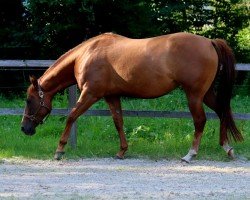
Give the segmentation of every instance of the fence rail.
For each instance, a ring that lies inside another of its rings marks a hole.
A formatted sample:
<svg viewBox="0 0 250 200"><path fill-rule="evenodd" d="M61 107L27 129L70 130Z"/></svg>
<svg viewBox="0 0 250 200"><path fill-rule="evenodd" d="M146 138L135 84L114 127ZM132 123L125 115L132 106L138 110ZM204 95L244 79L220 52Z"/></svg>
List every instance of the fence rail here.
<svg viewBox="0 0 250 200"><path fill-rule="evenodd" d="M124 116L133 117L147 117L168 118L190 118L192 117L190 113L191 112L181 111L158 111L154 110L154 111L147 110L141 111L143 110L138 111L134 110L124 110L123 113ZM19 108L0 108L0 116L3 115L22 115L23 113L23 109ZM97 109L99 110L94 110L90 109L92 110L88 110L82 115L87 116L111 116L110 111L108 110L103 110ZM71 109L63 108L57 108L52 110L51 115L63 116L68 115ZM235 119L244 120L250 120L250 113L234 113L234 117ZM214 113L207 112L206 115L207 115L207 119L214 119L218 118L216 114Z"/></svg>
<svg viewBox="0 0 250 200"><path fill-rule="evenodd" d="M0 70L8 71L9 70L22 70L26 69L27 70L34 68L35 69L44 69L44 70L54 62L54 60L0 60ZM135 117L153 117L176 118L191 118L191 114L188 112L166 111L142 111L128 110L124 110L123 113L124 116ZM66 115L70 112L70 108L72 108L76 102L77 92L76 86L71 86L69 89L69 109L53 109L51 115ZM17 108L0 108L0 115L23 115L23 109ZM86 116L109 116L111 115L109 110L89 110L83 114ZM70 143L71 147L75 148L77 142L76 126L76 122L72 128L70 139ZM250 64L237 63L236 66L236 70L241 71L250 71ZM235 113L234 116L235 119L250 120L250 113ZM216 114L207 112L206 114L208 119L212 119L217 118Z"/></svg>
<svg viewBox="0 0 250 200"><path fill-rule="evenodd" d="M1 70L8 70L12 68L13 69L19 69L17 68L23 69L28 68L45 68L45 69L49 67L49 66L55 62L55 60L0 60L0 66ZM241 63L237 63L236 66L236 70L241 71L250 71L250 64Z"/></svg>

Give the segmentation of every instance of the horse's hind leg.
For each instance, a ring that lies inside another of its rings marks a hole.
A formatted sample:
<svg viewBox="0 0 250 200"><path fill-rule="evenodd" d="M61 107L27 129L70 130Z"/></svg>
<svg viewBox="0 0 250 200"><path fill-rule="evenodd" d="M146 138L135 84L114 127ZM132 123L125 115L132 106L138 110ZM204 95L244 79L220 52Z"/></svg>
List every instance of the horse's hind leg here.
<svg viewBox="0 0 250 200"><path fill-rule="evenodd" d="M216 97L215 93L213 89L213 87L211 87L206 94L204 98L204 103L217 114L220 119L220 134L223 135L225 135L227 130L226 131L225 126L222 122L221 117L221 112L219 108L218 103L216 101ZM230 158L235 158L233 148L229 146L228 142L225 137L223 137L221 136L221 144L223 148L226 152Z"/></svg>
<svg viewBox="0 0 250 200"><path fill-rule="evenodd" d="M121 106L120 97L114 96L108 96L110 97L105 97L105 99L109 106L113 119L115 126L119 134L120 142L120 150L117 154L116 157L120 159L123 159L124 157L124 155L128 148L128 146L123 128L123 122L122 111Z"/></svg>
<svg viewBox="0 0 250 200"><path fill-rule="evenodd" d="M67 143L70 134L70 130L72 126L72 125L78 117L82 114L94 103L98 100L98 99L93 96L93 95L89 93L87 88L84 88L82 91L80 96L75 106L71 111L67 119L66 126L61 136L56 152L54 157L56 160L60 160L62 157L64 153L64 148Z"/></svg>
<svg viewBox="0 0 250 200"><path fill-rule="evenodd" d="M184 161L188 163L192 160L193 157L197 155L201 138L203 133L204 127L206 122L206 118L205 113L203 108L203 104L202 97L197 97L197 95L190 93L187 94L189 108L193 118L195 130L194 137L191 148L186 156L182 158L182 161Z"/></svg>

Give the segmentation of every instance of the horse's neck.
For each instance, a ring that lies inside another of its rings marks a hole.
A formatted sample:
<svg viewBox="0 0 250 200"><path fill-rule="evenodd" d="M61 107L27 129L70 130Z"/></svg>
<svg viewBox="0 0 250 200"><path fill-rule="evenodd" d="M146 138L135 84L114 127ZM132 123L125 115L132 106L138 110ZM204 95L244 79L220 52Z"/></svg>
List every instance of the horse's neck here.
<svg viewBox="0 0 250 200"><path fill-rule="evenodd" d="M75 61L79 55L82 55L84 51L85 51L90 47L92 43L95 43L97 39L103 37L103 35L101 35L84 42L80 44L63 55L47 70L46 71L39 80L39 82L43 90L51 94L50 96L52 97L59 91L63 90L71 85L75 84L76 82L75 76L74 73L74 69Z"/></svg>
<svg viewBox="0 0 250 200"><path fill-rule="evenodd" d="M71 85L75 84L76 80L74 74L74 70L75 60L77 56L77 52L73 49L62 56L45 72L39 80L39 82L44 91L49 93L52 97L59 91L63 90Z"/></svg>

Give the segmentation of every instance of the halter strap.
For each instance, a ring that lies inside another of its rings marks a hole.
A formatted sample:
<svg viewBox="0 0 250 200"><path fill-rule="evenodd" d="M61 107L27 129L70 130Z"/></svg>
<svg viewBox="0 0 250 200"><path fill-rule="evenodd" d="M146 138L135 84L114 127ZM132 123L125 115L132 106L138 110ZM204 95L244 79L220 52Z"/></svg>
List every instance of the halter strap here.
<svg viewBox="0 0 250 200"><path fill-rule="evenodd" d="M38 84L38 94L40 98L39 106L37 110L34 114L30 115L24 113L24 116L31 120L32 121L38 124L43 124L44 122L48 117L50 115L51 109L45 104L44 99L44 92L43 92L41 87L39 83ZM36 115L37 115L39 111L42 107L46 108L49 112L45 117L44 119L39 120Z"/></svg>

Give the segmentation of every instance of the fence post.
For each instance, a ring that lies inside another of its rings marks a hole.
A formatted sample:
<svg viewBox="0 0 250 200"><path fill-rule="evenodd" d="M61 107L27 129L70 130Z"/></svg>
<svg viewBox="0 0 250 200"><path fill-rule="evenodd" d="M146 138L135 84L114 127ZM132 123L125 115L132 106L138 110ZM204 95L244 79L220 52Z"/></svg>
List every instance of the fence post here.
<svg viewBox="0 0 250 200"><path fill-rule="evenodd" d="M78 86L74 85L70 87L69 88L69 94L68 98L69 104L69 108L71 109L75 106L77 99L77 87ZM76 149L77 143L77 122L75 122L72 126L70 134L69 142L72 149Z"/></svg>

